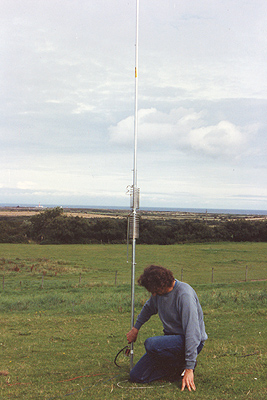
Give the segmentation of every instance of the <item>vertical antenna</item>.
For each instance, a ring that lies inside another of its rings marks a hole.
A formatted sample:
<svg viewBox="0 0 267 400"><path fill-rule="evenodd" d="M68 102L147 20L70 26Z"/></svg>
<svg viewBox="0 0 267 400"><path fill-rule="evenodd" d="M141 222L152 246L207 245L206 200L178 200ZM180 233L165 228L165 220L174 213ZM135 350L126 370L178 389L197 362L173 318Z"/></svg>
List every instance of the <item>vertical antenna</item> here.
<svg viewBox="0 0 267 400"><path fill-rule="evenodd" d="M130 228L130 234L132 238L132 256L131 279L131 329L134 325L134 317L135 295L135 266L136 240L139 236L138 231L139 225L138 221L137 210L139 207L139 190L137 187L137 142L138 120L138 50L139 28L139 0L136 0L136 32L135 55L135 106L134 129L134 152L133 175L133 183L131 192L132 200L132 211L130 219L130 223L132 223L132 228ZM134 353L133 348L133 344L132 342L130 353L130 369L134 368L133 367L133 357Z"/></svg>

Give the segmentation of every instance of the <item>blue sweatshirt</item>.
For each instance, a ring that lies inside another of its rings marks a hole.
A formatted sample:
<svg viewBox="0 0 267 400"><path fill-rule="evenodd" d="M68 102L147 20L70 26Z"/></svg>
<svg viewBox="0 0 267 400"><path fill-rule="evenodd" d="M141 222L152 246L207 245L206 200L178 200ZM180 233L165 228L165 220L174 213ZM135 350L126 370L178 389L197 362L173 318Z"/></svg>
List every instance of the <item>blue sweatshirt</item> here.
<svg viewBox="0 0 267 400"><path fill-rule="evenodd" d="M151 316L158 313L159 317L163 324L163 329L165 334L181 335L185 335L185 360L187 369L194 369L197 356L197 348L201 342L204 342L208 337L205 331L205 327L203 317L203 312L196 293L190 285L176 280L175 286L168 294L152 296L144 305L139 315L138 316L134 327L139 330L144 323L149 320Z"/></svg>

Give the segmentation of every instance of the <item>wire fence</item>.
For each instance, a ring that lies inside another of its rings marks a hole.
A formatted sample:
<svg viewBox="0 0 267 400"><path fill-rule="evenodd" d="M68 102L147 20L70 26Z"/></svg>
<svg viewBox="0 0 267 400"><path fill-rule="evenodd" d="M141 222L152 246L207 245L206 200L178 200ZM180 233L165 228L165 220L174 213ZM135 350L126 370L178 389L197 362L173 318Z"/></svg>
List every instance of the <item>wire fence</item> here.
<svg viewBox="0 0 267 400"><path fill-rule="evenodd" d="M88 273L68 274L35 274L28 276L12 276L8 273L2 275L2 283L1 287L2 291L12 288L17 289L37 288L41 290L44 289L66 289L70 287L80 288L81 287L107 286L116 287L122 285L126 285L130 284L130 278L125 280L125 275L116 270L108 274L104 273L100 273L94 276ZM178 280L192 284L226 284L248 282L263 281L267 280L266 272L256 267L246 265L235 269L230 268L226 269L206 268L201 271L192 271L192 269L183 267L179 270L175 270L175 276Z"/></svg>

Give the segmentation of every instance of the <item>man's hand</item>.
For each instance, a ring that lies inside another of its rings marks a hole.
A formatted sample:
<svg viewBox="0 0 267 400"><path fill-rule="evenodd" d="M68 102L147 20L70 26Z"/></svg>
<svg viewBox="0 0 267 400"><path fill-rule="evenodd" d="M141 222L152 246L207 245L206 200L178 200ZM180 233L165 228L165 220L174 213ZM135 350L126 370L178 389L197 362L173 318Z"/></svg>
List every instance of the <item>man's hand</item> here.
<svg viewBox="0 0 267 400"><path fill-rule="evenodd" d="M193 369L186 369L185 372L184 376L182 380L182 386L181 391L185 391L184 390L186 386L190 392L193 388L194 392L196 389L196 387L194 383L194 374Z"/></svg>
<svg viewBox="0 0 267 400"><path fill-rule="evenodd" d="M126 335L127 339L129 344L136 341L139 330L133 327Z"/></svg>

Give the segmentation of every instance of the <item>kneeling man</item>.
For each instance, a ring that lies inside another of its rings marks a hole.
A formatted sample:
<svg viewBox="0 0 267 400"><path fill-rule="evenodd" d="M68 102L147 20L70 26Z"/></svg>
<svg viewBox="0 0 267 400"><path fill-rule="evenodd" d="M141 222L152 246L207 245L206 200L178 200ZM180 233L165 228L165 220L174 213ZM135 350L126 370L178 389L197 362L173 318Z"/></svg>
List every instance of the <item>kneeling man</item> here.
<svg viewBox="0 0 267 400"><path fill-rule="evenodd" d="M198 354L202 349L207 338L203 317L203 313L197 296L192 287L187 284L174 279L173 273L169 270L160 266L151 265L145 269L143 273L138 280L138 284L146 288L152 295L143 307L137 318L135 325L127 334L128 343L135 342L139 331L142 325L149 320L152 315L158 314L162 322L163 326L164 336L157 336L148 338L145 342L145 346L146 352L130 372L130 379L134 382L144 383L163 378L174 380L182 378L182 391L186 386L189 391L196 390L194 379L194 370L196 366L196 359Z"/></svg>

